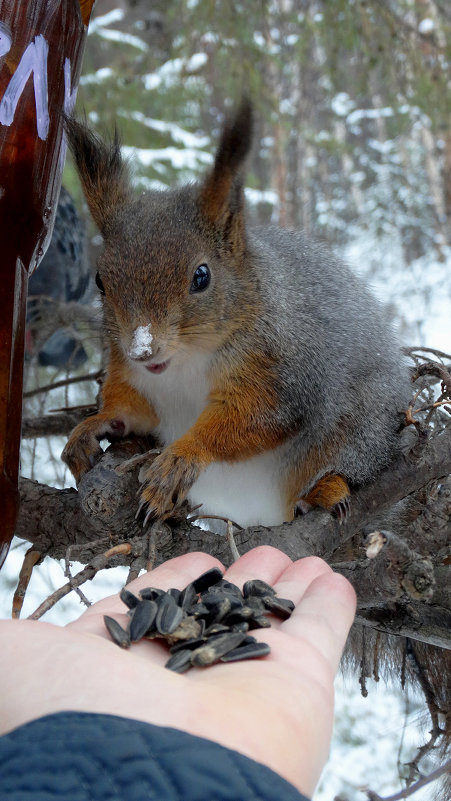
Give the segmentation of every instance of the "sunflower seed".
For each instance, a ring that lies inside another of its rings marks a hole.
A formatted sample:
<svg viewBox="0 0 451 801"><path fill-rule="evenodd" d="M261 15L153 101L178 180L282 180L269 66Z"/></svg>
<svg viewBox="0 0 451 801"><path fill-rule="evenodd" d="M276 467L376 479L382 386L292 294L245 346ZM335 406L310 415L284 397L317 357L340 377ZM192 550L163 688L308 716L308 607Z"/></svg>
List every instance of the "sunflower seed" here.
<svg viewBox="0 0 451 801"><path fill-rule="evenodd" d="M191 664L198 666L208 666L219 660L223 655L236 648L242 642L246 635L243 633L227 633L210 638L206 644L194 650L191 654Z"/></svg>
<svg viewBox="0 0 451 801"><path fill-rule="evenodd" d="M159 597L165 594L165 591L157 588L144 588L139 593L140 597L144 600L151 600L155 601Z"/></svg>
<svg viewBox="0 0 451 801"><path fill-rule="evenodd" d="M205 633L206 637L214 634L223 633L230 630L229 627L221 623L216 623L216 622L206 628Z"/></svg>
<svg viewBox="0 0 451 801"><path fill-rule="evenodd" d="M243 596L240 589L237 585L233 583L223 579L220 583L220 585L225 592L229 595L233 595L238 596L241 600Z"/></svg>
<svg viewBox="0 0 451 801"><path fill-rule="evenodd" d="M221 657L220 661L225 663L230 662L262 657L270 653L270 646L265 643L259 642L248 644L244 644Z"/></svg>
<svg viewBox="0 0 451 801"><path fill-rule="evenodd" d="M241 609L245 603L247 606L247 602L242 596L240 597L230 594L226 596L229 598L231 605L232 610L239 609Z"/></svg>
<svg viewBox="0 0 451 801"><path fill-rule="evenodd" d="M206 641L206 637L199 637L188 640L180 640L170 647L170 653L176 653L181 650L185 649L189 649L191 651L203 645Z"/></svg>
<svg viewBox="0 0 451 801"><path fill-rule="evenodd" d="M238 632L245 633L249 630L249 622L245 621L237 623L235 623L230 626L230 630L234 632Z"/></svg>
<svg viewBox="0 0 451 801"><path fill-rule="evenodd" d="M167 636L169 642L182 641L200 637L203 632L204 624L202 627L201 623L192 616L190 616L181 620L177 627L169 634Z"/></svg>
<svg viewBox="0 0 451 801"><path fill-rule="evenodd" d="M213 592L213 590L204 590L206 591L201 593L199 603L204 604L209 609L220 601L224 597L221 593Z"/></svg>
<svg viewBox="0 0 451 801"><path fill-rule="evenodd" d="M240 643L247 636L247 632L234 632L230 631L225 632L221 632L216 634L209 635L206 641L209 645L215 646L216 642L220 645L232 636L240 635L241 637Z"/></svg>
<svg viewBox="0 0 451 801"><path fill-rule="evenodd" d="M207 591L213 594L227 595L229 597L237 597L242 603L243 597L240 588L236 585L223 579L213 586L209 587Z"/></svg>
<svg viewBox="0 0 451 801"><path fill-rule="evenodd" d="M192 605L187 611L189 615L193 615L196 619L201 618L205 618L209 616L210 612L206 605L205 605L200 602Z"/></svg>
<svg viewBox="0 0 451 801"><path fill-rule="evenodd" d="M199 576L193 583L196 593L200 593L221 581L223 575L219 568L212 568Z"/></svg>
<svg viewBox="0 0 451 801"><path fill-rule="evenodd" d="M201 594L200 599L200 603L203 603L209 607L221 600L227 599L230 603L231 609L240 609L243 605L244 600L241 594L239 596L226 590L224 591L219 584L211 588L206 592Z"/></svg>
<svg viewBox="0 0 451 801"><path fill-rule="evenodd" d="M256 616L249 620L249 629L267 628L271 627L271 623L265 615Z"/></svg>
<svg viewBox="0 0 451 801"><path fill-rule="evenodd" d="M182 649L175 653L167 660L165 667L175 672L181 673L187 671L191 666L191 657L192 651L186 649Z"/></svg>
<svg viewBox="0 0 451 801"><path fill-rule="evenodd" d="M246 599L250 596L259 597L267 596L276 595L276 590L268 584L262 580L256 579L248 580L243 586L243 595Z"/></svg>
<svg viewBox="0 0 451 801"><path fill-rule="evenodd" d="M209 600L205 605L209 608L210 614L207 620L209 624L214 622L218 623L222 621L231 611L231 604L229 598L225 597L217 596L214 601Z"/></svg>
<svg viewBox="0 0 451 801"><path fill-rule="evenodd" d="M241 608L233 610L221 621L226 625L230 625L247 621L255 616L254 610L247 606L242 606Z"/></svg>
<svg viewBox="0 0 451 801"><path fill-rule="evenodd" d="M179 607L177 605L174 599L171 595L165 594L164 596L160 596L157 601L158 607L155 622L158 632L164 635L171 634L178 626L181 622L184 616L183 610Z"/></svg>
<svg viewBox="0 0 451 801"><path fill-rule="evenodd" d="M137 642L149 632L153 629L158 609L156 602L148 600L142 600L136 607L132 616L129 628L130 634L130 638L132 642Z"/></svg>
<svg viewBox="0 0 451 801"><path fill-rule="evenodd" d="M262 598L255 596L251 596L246 599L246 606L248 606L255 612L260 615L265 613L265 606Z"/></svg>
<svg viewBox="0 0 451 801"><path fill-rule="evenodd" d="M225 596L222 592L214 592L214 589L201 593L200 598L200 603L204 604L209 609L213 607L219 603Z"/></svg>
<svg viewBox="0 0 451 801"><path fill-rule="evenodd" d="M121 590L119 595L124 604L130 609L134 609L139 603L139 598L132 593L124 587Z"/></svg>
<svg viewBox="0 0 451 801"><path fill-rule="evenodd" d="M122 626L113 618L107 615L104 615L104 622L107 629L113 641L121 647L126 648L130 647L130 636L129 632L122 628Z"/></svg>
<svg viewBox="0 0 451 801"><path fill-rule="evenodd" d="M189 583L181 593L181 596L179 604L183 610L188 610L195 600L197 594L193 584Z"/></svg>
<svg viewBox="0 0 451 801"><path fill-rule="evenodd" d="M177 605L180 605L180 599L182 594L181 590L180 590L176 588L170 588L167 592L169 593L168 594L172 596L176 602Z"/></svg>
<svg viewBox="0 0 451 801"><path fill-rule="evenodd" d="M263 603L268 610L278 617L284 620L288 619L291 615L296 605L291 600L270 596L265 596L263 599Z"/></svg>

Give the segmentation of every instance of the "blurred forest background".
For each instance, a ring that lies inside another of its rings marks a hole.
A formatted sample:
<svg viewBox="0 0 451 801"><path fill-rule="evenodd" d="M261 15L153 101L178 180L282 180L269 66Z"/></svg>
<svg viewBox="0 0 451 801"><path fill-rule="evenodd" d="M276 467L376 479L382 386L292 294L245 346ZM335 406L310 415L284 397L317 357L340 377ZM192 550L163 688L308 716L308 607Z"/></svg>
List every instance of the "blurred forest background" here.
<svg viewBox="0 0 451 801"><path fill-rule="evenodd" d="M439 276L449 276L451 193L451 93L450 89L451 5L447 0L252 0L230 3L217 0L155 0L151 3L141 0L98 0L79 95L79 108L84 107L93 126L110 131L116 124L134 164L137 187L170 185L176 180L188 180L205 168L225 113L246 91L257 106L256 143L248 177L248 197L256 219L307 230L352 259L395 302L404 338L424 338L424 317L435 315L431 294ZM74 179L68 177L69 188L77 191Z"/></svg>
<svg viewBox="0 0 451 801"><path fill-rule="evenodd" d="M451 2L445 0L151 0L98 0L91 23L76 107L101 134L118 127L138 191L195 179L211 162L217 137L225 116L246 92L256 109L255 143L247 178L248 213L256 221L303 229L326 242L368 279L398 325L403 343L451 350ZM79 381L84 375L95 376L102 363L102 338L93 276L101 239L88 219L75 173L69 158L63 180L87 226L72 228L74 262L90 280L81 293L82 306L67 293L53 299L35 326L41 326L40 345L62 326L79 347L63 366L42 365L31 348L27 360L22 474L60 487L73 483L59 457L65 436L36 437L39 419L45 433L49 410L93 404L98 388L95 380ZM314 801L330 800L339 793L349 801L363 801L365 784L383 794L399 789L397 774L422 736L417 720L419 700L406 701L393 690L373 689L369 699L359 699L356 679L339 692L337 730L331 761ZM25 603L24 616L65 579L58 564L38 567ZM25 549L17 542L2 573L1 615L10 615L11 594ZM65 600L46 619L60 622L79 615L79 601ZM112 591L111 577L100 578L90 594L91 600ZM428 787L416 801L431 800L435 791Z"/></svg>

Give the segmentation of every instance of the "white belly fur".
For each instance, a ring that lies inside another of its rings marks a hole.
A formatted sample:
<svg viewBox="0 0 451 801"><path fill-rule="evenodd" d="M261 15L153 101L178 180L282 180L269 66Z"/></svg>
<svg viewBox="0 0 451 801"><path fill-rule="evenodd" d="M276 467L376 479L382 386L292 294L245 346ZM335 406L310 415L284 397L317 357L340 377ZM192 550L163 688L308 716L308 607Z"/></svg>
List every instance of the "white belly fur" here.
<svg viewBox="0 0 451 801"><path fill-rule="evenodd" d="M189 493L189 502L194 506L202 504L199 514L213 514L231 519L243 526L256 525L273 525L283 522L286 516L281 488L281 474L282 456L285 445L239 462L216 462L202 472ZM161 422L155 432L163 445L169 445L184 434L194 423L207 404L209 390L206 377L209 355L189 357L182 365L170 365L166 372L156 376L142 369L134 371L133 383L137 390L151 401Z"/></svg>
<svg viewBox="0 0 451 801"><path fill-rule="evenodd" d="M189 493L189 500L194 507L202 502L201 514L215 514L232 520L244 527L252 525L273 525L284 522L285 514L280 484L280 448L275 451L269 451L246 460L232 463L219 462L211 465L201 474Z"/></svg>

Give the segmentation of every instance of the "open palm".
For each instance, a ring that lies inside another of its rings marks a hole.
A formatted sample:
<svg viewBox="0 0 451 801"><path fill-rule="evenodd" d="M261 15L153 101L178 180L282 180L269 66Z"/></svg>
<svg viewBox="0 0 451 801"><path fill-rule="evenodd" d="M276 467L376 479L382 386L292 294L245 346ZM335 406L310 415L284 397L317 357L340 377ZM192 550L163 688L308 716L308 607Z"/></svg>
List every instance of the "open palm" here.
<svg viewBox="0 0 451 801"><path fill-rule="evenodd" d="M63 628L36 621L1 621L0 636L8 646L0 653L0 673L6 680L0 703L0 735L39 716L65 710L84 711L118 715L183 730L230 747L270 767L306 794L312 793L327 757L333 721L333 680L355 609L354 589L321 560L313 557L294 562L275 548L261 547L247 553L229 568L224 577L240 586L250 578L262 578L275 588L279 596L292 599L297 605L291 619L282 622L274 618L270 629L252 631L256 638L271 645L271 654L263 659L215 665L205 669L196 668L180 675L163 668L168 656L167 648L157 640L143 640L124 651L112 643L104 627L103 614L111 615L126 624L125 608L117 594L95 604L76 621ZM202 572L221 563L204 553L191 553L169 561L127 586L136 593L144 587L183 588Z"/></svg>

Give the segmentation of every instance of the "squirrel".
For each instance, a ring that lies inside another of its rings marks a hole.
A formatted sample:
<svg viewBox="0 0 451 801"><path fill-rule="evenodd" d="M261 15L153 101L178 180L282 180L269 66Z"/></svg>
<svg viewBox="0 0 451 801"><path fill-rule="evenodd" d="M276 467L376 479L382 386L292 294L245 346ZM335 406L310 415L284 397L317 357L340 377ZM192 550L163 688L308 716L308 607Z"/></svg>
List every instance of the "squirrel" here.
<svg viewBox="0 0 451 801"><path fill-rule="evenodd" d="M350 487L368 482L391 460L398 448L399 415L409 402L409 378L398 347L376 299L346 265L303 234L268 225L255 227L246 224L243 178L244 165L252 144L252 105L244 98L235 113L224 125L212 167L200 181L176 188L133 195L127 164L122 159L118 137L108 144L75 118L65 120L68 139L90 212L105 241L95 280L103 299L104 321L110 352L99 412L80 423L71 434L62 455L77 481L94 465L102 438L155 433L163 451L141 468L141 516L164 519L174 514L185 500L206 512L237 521L241 525L273 525L292 520L297 510L319 505L343 519L349 510Z"/></svg>

